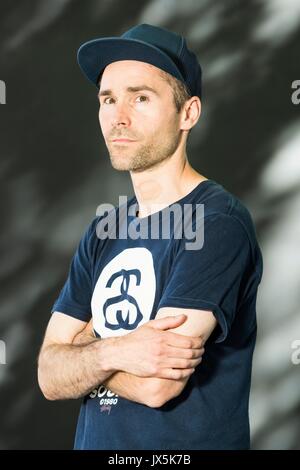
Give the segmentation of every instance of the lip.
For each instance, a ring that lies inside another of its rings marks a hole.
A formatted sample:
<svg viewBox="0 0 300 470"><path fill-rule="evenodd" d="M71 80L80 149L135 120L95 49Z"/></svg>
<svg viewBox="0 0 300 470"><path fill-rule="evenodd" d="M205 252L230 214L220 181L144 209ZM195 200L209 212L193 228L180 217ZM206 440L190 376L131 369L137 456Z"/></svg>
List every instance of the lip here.
<svg viewBox="0 0 300 470"><path fill-rule="evenodd" d="M127 142L127 143L131 142L135 142L135 140L132 140L124 138L119 138L121 139L113 139L113 142Z"/></svg>

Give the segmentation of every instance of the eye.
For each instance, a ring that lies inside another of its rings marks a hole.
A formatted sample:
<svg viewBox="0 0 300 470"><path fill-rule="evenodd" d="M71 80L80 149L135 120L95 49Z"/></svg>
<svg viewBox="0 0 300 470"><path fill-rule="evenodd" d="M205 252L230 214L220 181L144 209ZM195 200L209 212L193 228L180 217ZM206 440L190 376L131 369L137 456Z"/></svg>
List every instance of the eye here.
<svg viewBox="0 0 300 470"><path fill-rule="evenodd" d="M137 98L138 101L139 99L139 102L144 102L149 101L149 98L147 96L143 95L139 95Z"/></svg>
<svg viewBox="0 0 300 470"><path fill-rule="evenodd" d="M102 104L110 104L112 103L107 101L109 100L113 100L113 98L111 97L106 97L105 99L104 97Z"/></svg>

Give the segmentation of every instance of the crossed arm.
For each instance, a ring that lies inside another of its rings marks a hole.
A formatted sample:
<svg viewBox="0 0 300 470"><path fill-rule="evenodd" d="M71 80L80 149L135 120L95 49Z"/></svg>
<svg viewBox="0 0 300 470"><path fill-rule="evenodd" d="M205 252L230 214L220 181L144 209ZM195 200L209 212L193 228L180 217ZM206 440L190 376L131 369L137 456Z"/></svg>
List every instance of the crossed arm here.
<svg viewBox="0 0 300 470"><path fill-rule="evenodd" d="M38 360L38 382L45 397L50 400L77 398L84 396L100 384L103 384L112 391L125 398L152 407L159 407L181 393L190 376L201 361L204 350L203 345L217 324L213 312L187 309L164 308L159 310L155 319L146 323L124 336L99 339L92 336L92 325L59 312L54 312L49 322Z"/></svg>
<svg viewBox="0 0 300 470"><path fill-rule="evenodd" d="M117 371L102 382L108 389L126 399L145 404L152 407L159 407L180 394L184 388L190 376L176 379L172 379L155 377L140 377L136 375L121 371ZM191 336L198 336L202 338L204 344L216 326L217 322L212 312L208 311L192 309L184 309L169 307L164 307L159 310L156 316L156 319L164 318L172 316L176 316L182 313L187 316L185 322L173 329L169 330L182 335ZM74 338L74 344L83 344L95 340L91 321L82 332Z"/></svg>

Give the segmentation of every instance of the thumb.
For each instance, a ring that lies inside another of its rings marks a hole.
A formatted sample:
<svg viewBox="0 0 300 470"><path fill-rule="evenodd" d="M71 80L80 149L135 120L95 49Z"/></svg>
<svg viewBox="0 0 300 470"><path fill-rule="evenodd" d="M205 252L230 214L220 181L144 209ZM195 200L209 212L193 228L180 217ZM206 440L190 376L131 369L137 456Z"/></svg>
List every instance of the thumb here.
<svg viewBox="0 0 300 470"><path fill-rule="evenodd" d="M184 313L179 315L173 316L169 316L162 318L152 320L149 322L151 327L155 329L165 330L175 328L177 327L186 321L187 317Z"/></svg>
<svg viewBox="0 0 300 470"><path fill-rule="evenodd" d="M87 331L90 332L93 330L93 317L89 322L89 324L88 322L85 328L86 333Z"/></svg>

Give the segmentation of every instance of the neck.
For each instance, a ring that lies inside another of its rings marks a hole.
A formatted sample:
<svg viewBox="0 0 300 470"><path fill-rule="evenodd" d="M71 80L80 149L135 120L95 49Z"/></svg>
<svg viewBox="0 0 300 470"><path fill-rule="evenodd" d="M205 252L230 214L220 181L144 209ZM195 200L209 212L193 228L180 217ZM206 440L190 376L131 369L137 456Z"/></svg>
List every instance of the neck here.
<svg viewBox="0 0 300 470"><path fill-rule="evenodd" d="M164 208L189 194L199 183L208 179L191 167L189 163L185 152L180 156L174 155L156 167L151 168L142 172L130 172L134 190L138 204L139 209L138 214L139 217L145 217L150 215L155 212Z"/></svg>

